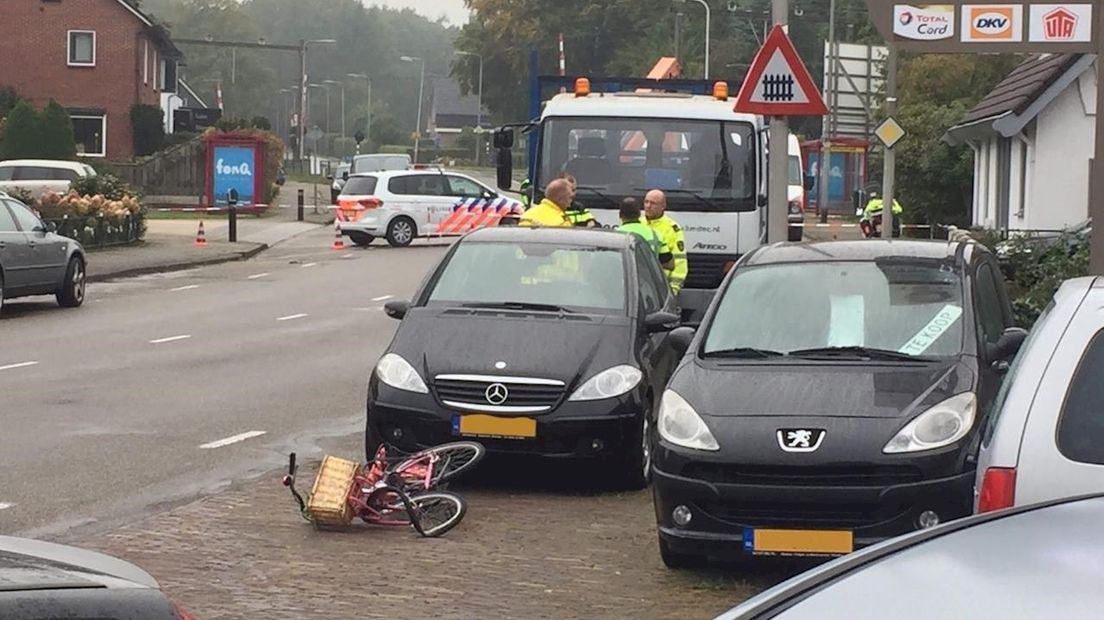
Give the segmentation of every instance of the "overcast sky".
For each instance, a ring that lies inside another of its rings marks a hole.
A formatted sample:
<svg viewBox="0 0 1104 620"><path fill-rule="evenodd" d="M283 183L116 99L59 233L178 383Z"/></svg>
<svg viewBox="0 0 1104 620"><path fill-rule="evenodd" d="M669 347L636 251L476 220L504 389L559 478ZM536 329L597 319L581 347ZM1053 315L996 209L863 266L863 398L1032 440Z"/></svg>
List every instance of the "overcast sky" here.
<svg viewBox="0 0 1104 620"><path fill-rule="evenodd" d="M375 4L396 8L412 8L421 14L433 19L443 16L453 25L462 25L468 21L468 13L463 0L361 0L366 4L370 5Z"/></svg>

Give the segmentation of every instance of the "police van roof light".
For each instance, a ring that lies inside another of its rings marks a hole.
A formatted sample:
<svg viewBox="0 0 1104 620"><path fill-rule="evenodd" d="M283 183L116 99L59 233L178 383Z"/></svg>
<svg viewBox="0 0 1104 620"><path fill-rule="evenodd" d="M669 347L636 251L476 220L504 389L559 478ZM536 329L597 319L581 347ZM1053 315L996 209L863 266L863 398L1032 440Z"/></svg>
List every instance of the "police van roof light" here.
<svg viewBox="0 0 1104 620"><path fill-rule="evenodd" d="M719 81L714 84L713 93L714 98L720 101L727 101L729 97L729 88L727 82Z"/></svg>
<svg viewBox="0 0 1104 620"><path fill-rule="evenodd" d="M589 79L584 77L579 77L575 83L575 93L576 97L585 97L589 95L591 91L591 85Z"/></svg>

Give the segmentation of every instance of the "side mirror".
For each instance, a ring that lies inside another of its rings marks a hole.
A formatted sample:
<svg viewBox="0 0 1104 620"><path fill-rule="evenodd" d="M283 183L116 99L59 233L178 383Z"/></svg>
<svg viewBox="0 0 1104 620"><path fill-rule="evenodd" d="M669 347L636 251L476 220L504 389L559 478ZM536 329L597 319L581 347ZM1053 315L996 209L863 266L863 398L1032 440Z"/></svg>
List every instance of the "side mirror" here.
<svg viewBox="0 0 1104 620"><path fill-rule="evenodd" d="M815 186L816 182L816 178L812 175L805 175L804 180L804 190L808 191L812 190Z"/></svg>
<svg viewBox="0 0 1104 620"><path fill-rule="evenodd" d="M677 351L679 355L683 355L688 351L696 333L695 328L684 326L673 329L669 334L668 339L672 347Z"/></svg>
<svg viewBox="0 0 1104 620"><path fill-rule="evenodd" d="M384 309L385 313L391 318L398 320L402 320L406 315L410 307L410 303L406 301L392 301L385 304Z"/></svg>
<svg viewBox="0 0 1104 620"><path fill-rule="evenodd" d="M1028 335L1028 331L1022 328L1016 327L1010 327L1005 330L996 344L988 344L987 351L989 360L993 362L1000 362L1008 360L1016 356L1020 350Z"/></svg>
<svg viewBox="0 0 1104 620"><path fill-rule="evenodd" d="M514 133L513 129L504 129L495 129L493 136L493 146L497 149L512 149L514 142Z"/></svg>
<svg viewBox="0 0 1104 620"><path fill-rule="evenodd" d="M674 314L666 312L655 312L646 316L644 320L644 325L646 332L651 334L672 331L678 326L680 317Z"/></svg>
<svg viewBox="0 0 1104 620"><path fill-rule="evenodd" d="M348 173L347 171L342 173L342 180L347 181L349 178L349 171Z"/></svg>
<svg viewBox="0 0 1104 620"><path fill-rule="evenodd" d="M512 151L508 148L499 148L497 152L497 185L500 190L509 190L513 182L513 160Z"/></svg>
<svg viewBox="0 0 1104 620"><path fill-rule="evenodd" d="M46 233L55 233L58 229L57 224L51 221L44 221Z"/></svg>
<svg viewBox="0 0 1104 620"><path fill-rule="evenodd" d="M330 174L327 174L326 177L327 180L332 181L334 180L334 175Z"/></svg>

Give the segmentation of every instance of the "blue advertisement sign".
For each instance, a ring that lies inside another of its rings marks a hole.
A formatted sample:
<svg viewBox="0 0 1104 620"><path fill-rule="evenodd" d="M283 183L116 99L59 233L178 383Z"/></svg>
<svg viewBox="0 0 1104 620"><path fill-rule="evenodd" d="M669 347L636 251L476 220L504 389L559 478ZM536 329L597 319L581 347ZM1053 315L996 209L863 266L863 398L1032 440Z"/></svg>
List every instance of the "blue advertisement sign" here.
<svg viewBox="0 0 1104 620"><path fill-rule="evenodd" d="M848 203L850 197L846 195L846 187L844 172L847 168L847 153L840 153L832 152L830 158L829 182L828 193L829 203L835 204ZM816 177L816 184L809 194L809 205L817 204L820 179L819 164L819 153L814 151L808 154L807 173Z"/></svg>
<svg viewBox="0 0 1104 620"><path fill-rule="evenodd" d="M252 147L230 146L215 146L212 159L213 169L213 182L214 202L216 206L226 206L231 189L237 192L237 206L248 206L257 202L254 195L256 184L254 175L262 173L256 167L256 152Z"/></svg>

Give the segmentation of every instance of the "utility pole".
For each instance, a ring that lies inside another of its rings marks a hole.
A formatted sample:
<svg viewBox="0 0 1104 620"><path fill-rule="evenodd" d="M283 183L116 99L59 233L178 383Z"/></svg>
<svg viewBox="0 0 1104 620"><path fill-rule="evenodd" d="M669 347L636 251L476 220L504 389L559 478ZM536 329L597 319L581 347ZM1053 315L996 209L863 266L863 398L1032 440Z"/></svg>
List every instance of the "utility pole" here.
<svg viewBox="0 0 1104 620"><path fill-rule="evenodd" d="M828 223L830 174L831 164L831 140L834 127L832 116L835 112L834 106L829 108L828 114L823 118L821 148L819 159L819 179L817 183L817 209L820 223ZM836 21L835 0L830 0L829 31L827 68L825 90L833 93L837 90L836 75ZM832 101L831 97L827 91L825 100Z"/></svg>
<svg viewBox="0 0 1104 620"><path fill-rule="evenodd" d="M788 237L788 146L789 126L788 119L783 116L771 116L769 124L768 188L767 241L771 243L785 241ZM772 0L773 22L786 28L788 24L788 15L789 5L788 0Z"/></svg>
<svg viewBox="0 0 1104 620"><path fill-rule="evenodd" d="M882 239L892 239L895 170L895 147L887 147L884 152L883 181ZM890 43L888 47L886 92L885 108L887 117L894 117L897 109L897 50L894 44Z"/></svg>
<svg viewBox="0 0 1104 620"><path fill-rule="evenodd" d="M1096 63L1097 82L1095 141L1095 153L1090 161L1089 202L1089 215L1097 222L1104 221L1104 113L1101 112L1104 99L1104 54L1098 52ZM1098 233L1089 237L1090 262L1089 273L1095 275L1104 275L1104 234ZM1100 2L1095 5L1098 33L1104 37L1104 2ZM1104 47L1099 41L1098 46Z"/></svg>
<svg viewBox="0 0 1104 620"><path fill-rule="evenodd" d="M682 11L677 11L675 17L675 57L681 66L682 61L681 56L681 22L683 15Z"/></svg>
<svg viewBox="0 0 1104 620"><path fill-rule="evenodd" d="M305 136L307 97L307 45L306 40L301 40L299 53L301 69L300 74L300 84L298 100L297 149L298 159L301 166L305 157Z"/></svg>

